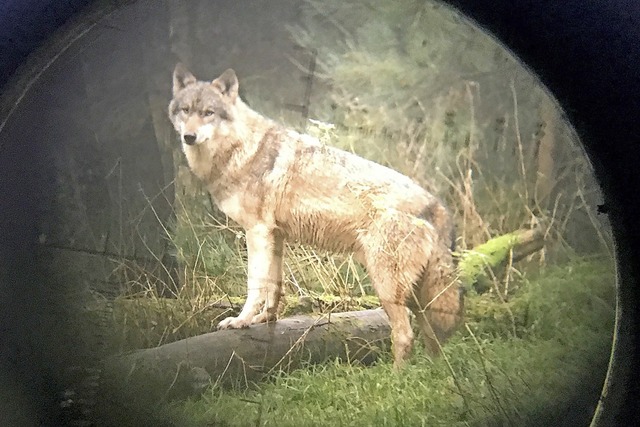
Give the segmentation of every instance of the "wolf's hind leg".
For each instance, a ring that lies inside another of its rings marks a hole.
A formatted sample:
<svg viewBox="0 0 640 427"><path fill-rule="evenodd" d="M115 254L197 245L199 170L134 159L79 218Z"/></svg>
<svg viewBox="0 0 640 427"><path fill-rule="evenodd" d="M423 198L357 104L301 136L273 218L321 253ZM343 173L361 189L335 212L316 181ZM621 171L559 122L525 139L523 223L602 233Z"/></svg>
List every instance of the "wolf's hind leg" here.
<svg viewBox="0 0 640 427"><path fill-rule="evenodd" d="M237 328L245 328L251 324L275 320L282 290L282 273L283 239L276 230L261 224L246 231L248 256L248 289L246 302L238 317L228 317L219 323L218 329Z"/></svg>
<svg viewBox="0 0 640 427"><path fill-rule="evenodd" d="M409 314L405 305L381 300L381 304L390 321L392 337L392 346L394 358L394 367L397 369L402 367L411 354L413 339L413 332L411 327Z"/></svg>
<svg viewBox="0 0 640 427"><path fill-rule="evenodd" d="M417 284L414 295L410 296L409 305L414 313L424 341L426 352L433 357L441 354L441 346L448 337L452 335L462 320L464 306L458 283L452 268L446 263L439 263L435 268L425 271Z"/></svg>
<svg viewBox="0 0 640 427"><path fill-rule="evenodd" d="M412 310L414 312L416 319L424 344L426 353L430 356L435 357L439 356L441 352L441 345L443 344L438 338L429 320L428 310L420 310L416 308Z"/></svg>

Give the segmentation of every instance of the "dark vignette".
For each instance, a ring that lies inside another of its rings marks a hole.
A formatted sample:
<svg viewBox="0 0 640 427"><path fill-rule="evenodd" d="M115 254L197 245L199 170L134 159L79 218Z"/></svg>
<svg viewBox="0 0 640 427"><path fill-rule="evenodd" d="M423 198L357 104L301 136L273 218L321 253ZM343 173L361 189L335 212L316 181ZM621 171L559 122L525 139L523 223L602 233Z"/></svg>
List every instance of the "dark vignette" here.
<svg viewBox="0 0 640 427"><path fill-rule="evenodd" d="M634 242L640 235L640 205L636 196L640 184L638 144L640 137L640 10L634 0L566 1L542 0L535 2L507 0L447 0L495 35L521 58L553 93L562 105L569 121L575 126L595 169L606 196L603 212L610 216L617 244L618 272L621 283L618 297L621 316L618 321L617 342L606 398L602 402L599 425L630 425L640 419L637 397L640 386L633 368L638 358L638 249ZM46 278L42 276L33 249L36 240L32 217L36 211L33 181L30 176L8 176L1 173L5 165L0 165L0 290L3 309L0 315L0 375L30 398L33 415L41 425L52 425L59 421L57 396L60 386L54 367L63 364L64 360L53 360L46 345L47 322L57 321L50 313L56 302L46 299ZM53 1L49 0L4 0L0 6L0 84L4 85L16 68L58 28L90 2L86 0ZM579 419L580 404L572 405L572 396L567 396L567 406L574 409L566 414L567 421Z"/></svg>

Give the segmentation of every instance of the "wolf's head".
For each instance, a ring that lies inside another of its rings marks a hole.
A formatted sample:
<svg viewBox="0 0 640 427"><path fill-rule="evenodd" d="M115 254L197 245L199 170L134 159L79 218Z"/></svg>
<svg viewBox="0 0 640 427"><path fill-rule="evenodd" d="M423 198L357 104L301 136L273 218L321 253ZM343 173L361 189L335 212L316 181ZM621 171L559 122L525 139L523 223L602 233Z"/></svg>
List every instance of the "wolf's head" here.
<svg viewBox="0 0 640 427"><path fill-rule="evenodd" d="M199 81L179 62L175 68L173 75L173 98L169 105L169 116L183 143L190 146L199 144L217 137L224 137L228 135L230 124L233 118L234 107L238 99L238 80L235 73L232 69L228 69L212 82Z"/></svg>

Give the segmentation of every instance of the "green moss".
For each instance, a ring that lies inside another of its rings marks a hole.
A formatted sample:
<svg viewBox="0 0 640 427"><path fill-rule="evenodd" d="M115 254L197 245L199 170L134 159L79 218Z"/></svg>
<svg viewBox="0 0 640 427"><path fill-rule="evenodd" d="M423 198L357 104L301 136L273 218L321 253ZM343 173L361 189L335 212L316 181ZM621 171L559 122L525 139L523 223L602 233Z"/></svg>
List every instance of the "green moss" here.
<svg viewBox="0 0 640 427"><path fill-rule="evenodd" d="M478 246L471 250L463 252L460 256L458 264L461 285L468 290L474 288L480 292L489 288L491 282L486 274L487 268L496 269L508 258L510 250L521 241L518 232L514 232L491 239L485 243Z"/></svg>

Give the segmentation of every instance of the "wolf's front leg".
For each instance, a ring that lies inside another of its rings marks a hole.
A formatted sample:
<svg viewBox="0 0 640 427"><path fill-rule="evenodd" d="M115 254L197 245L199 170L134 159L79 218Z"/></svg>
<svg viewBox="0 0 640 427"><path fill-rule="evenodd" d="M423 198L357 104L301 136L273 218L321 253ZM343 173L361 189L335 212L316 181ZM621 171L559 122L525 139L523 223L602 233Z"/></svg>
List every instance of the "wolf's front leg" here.
<svg viewBox="0 0 640 427"><path fill-rule="evenodd" d="M263 225L258 225L246 231L248 255L248 288L247 299L239 317L228 317L219 323L218 329L237 328L246 328L251 324L272 321L276 319L280 298L282 294L282 271L284 240L278 231Z"/></svg>

